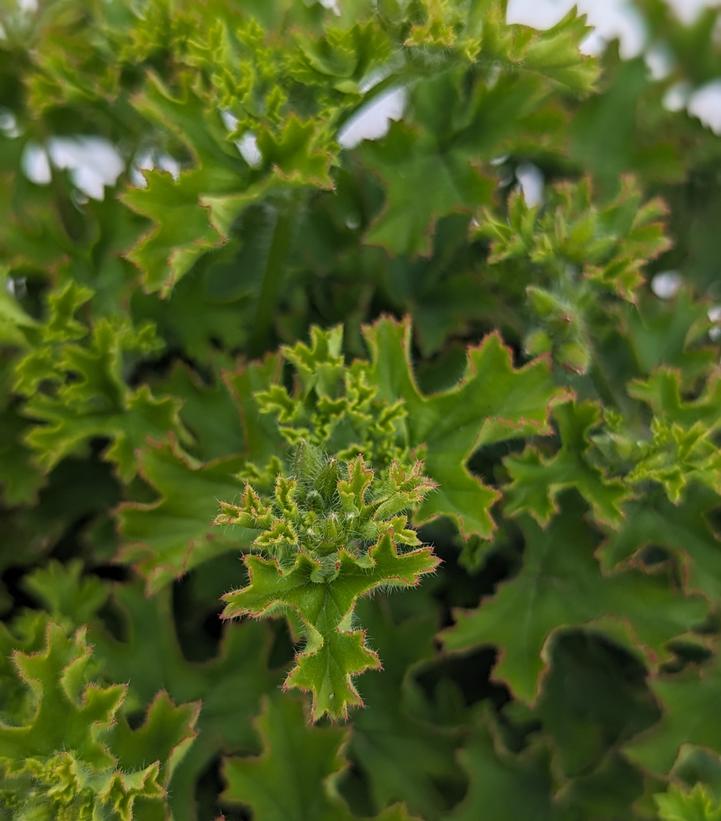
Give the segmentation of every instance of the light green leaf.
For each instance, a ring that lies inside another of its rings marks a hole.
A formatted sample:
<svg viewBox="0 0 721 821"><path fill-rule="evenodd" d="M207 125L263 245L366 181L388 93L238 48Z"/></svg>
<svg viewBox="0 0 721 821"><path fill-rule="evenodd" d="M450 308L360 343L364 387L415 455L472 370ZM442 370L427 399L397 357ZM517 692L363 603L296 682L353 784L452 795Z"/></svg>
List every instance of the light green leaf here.
<svg viewBox="0 0 721 821"><path fill-rule="evenodd" d="M588 457L591 446L589 433L601 424L600 408L593 402L563 404L554 409L554 418L558 424L561 446L553 457L545 459L535 447L529 447L519 455L507 457L504 462L513 482L505 489L506 499L505 511L511 516L523 511L529 513L542 525L546 525L558 511L557 496L567 488L575 488L589 504L597 521L618 525L623 517L623 502L629 497L629 491L622 481L609 479Z"/></svg>
<svg viewBox="0 0 721 821"><path fill-rule="evenodd" d="M87 575L83 576L83 563L78 559L73 559L65 565L54 559L43 567L37 568L25 577L22 584L25 590L39 600L55 622L76 626L87 624L92 620L108 598L108 592L104 583L97 576Z"/></svg>
<svg viewBox="0 0 721 821"><path fill-rule="evenodd" d="M158 697L148 712L145 724L137 730L131 730L123 716L118 714L127 692L123 685L99 686L91 682L92 660L83 630L69 638L62 627L49 623L47 631L45 649L34 654L16 653L15 660L19 674L32 693L36 708L28 723L12 726L0 724L0 807L18 810L21 818L75 818L81 821L102 818L117 821L161 819L166 784L175 766L192 742L197 705L176 707L163 695Z"/></svg>
<svg viewBox="0 0 721 821"><path fill-rule="evenodd" d="M136 709L152 703L158 691L167 691L176 702L201 702L197 738L175 769L169 791L171 808L176 821L195 821L197 814L195 789L198 779L218 754L224 752L251 752L255 745L250 720L257 710L261 695L277 686L281 675L268 667L271 639L266 625L254 622L227 625L216 655L202 663L191 662L184 655L177 637L169 590L164 590L149 599L138 585L126 584L116 587L113 598L123 617L123 637L119 639L100 625L92 625L89 635L96 648L95 655L105 677L111 680L123 678L128 684L128 702Z"/></svg>
<svg viewBox="0 0 721 821"><path fill-rule="evenodd" d="M712 797L703 785L698 785L688 791L684 791L676 785L671 785L666 793L661 793L654 796L655 801L658 808L660 821L719 821L721 817L721 806Z"/></svg>
<svg viewBox="0 0 721 821"><path fill-rule="evenodd" d="M305 631L306 644L286 680L286 686L311 691L313 698L313 716L315 720L327 713L333 717L346 717L348 708L362 703L352 681L353 677L367 669L381 666L377 655L365 645L363 631L350 628L355 600L377 588L415 586L420 576L433 571L438 563L430 548L420 548L401 554L397 550L388 534L368 551L366 559L357 559L344 550L339 551L330 577L323 578L321 560L301 552L291 569L284 572L275 561L252 555L243 557L250 577L245 588L227 594L224 598L226 605L223 616L229 618L242 615L265 616L292 613L300 619Z"/></svg>
<svg viewBox="0 0 721 821"><path fill-rule="evenodd" d="M92 292L72 281L51 295L48 318L35 331L29 351L18 361L15 370L15 390L26 398L22 414L38 423L28 430L24 441L36 452L38 463L48 472L68 455L81 451L95 436L109 439L111 443L105 452L105 457L116 465L119 477L128 483L136 474L135 451L146 443L148 436L159 437L170 431L185 435L178 417L179 403L172 397L155 398L146 384L132 390L124 380L125 357L129 354L144 356L156 352L162 346L151 325L135 327L127 320L101 318L88 328L75 318L76 312L90 299Z"/></svg>

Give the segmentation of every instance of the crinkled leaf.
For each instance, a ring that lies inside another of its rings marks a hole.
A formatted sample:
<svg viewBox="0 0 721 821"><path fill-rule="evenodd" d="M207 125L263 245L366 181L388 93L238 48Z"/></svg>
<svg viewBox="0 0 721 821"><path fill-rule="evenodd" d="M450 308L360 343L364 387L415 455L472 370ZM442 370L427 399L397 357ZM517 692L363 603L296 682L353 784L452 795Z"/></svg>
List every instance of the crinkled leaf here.
<svg viewBox="0 0 721 821"><path fill-rule="evenodd" d="M74 315L90 299L92 291L71 282L50 296L49 315L44 324L33 330L29 337L31 344L27 353L17 362L14 389L27 398L22 414L38 423L28 430L24 441L36 452L38 462L48 471L64 458L81 450L96 436L112 441L105 453L106 458L116 465L120 478L129 482L135 474L135 450L144 445L149 436L158 437L172 430L183 433L178 416L179 402L171 397L155 398L146 384L132 390L124 380L124 355L131 353L145 355L157 351L160 343L151 326L134 327L126 320L100 318L92 327L86 328Z"/></svg>
<svg viewBox="0 0 721 821"><path fill-rule="evenodd" d="M659 812L659 821L719 821L721 817L721 806L708 792L704 786L698 785L691 790L685 791L676 785L671 785L666 793L656 794L654 798Z"/></svg>
<svg viewBox="0 0 721 821"><path fill-rule="evenodd" d="M509 197L507 218L503 219L491 213L486 213L477 230L478 235L491 239L491 262L496 263L512 260L541 269L547 277L556 278L564 273L567 266L571 266L602 288L631 301L643 280L642 267L671 246L660 219L667 212L661 200L652 200L642 205L643 197L637 181L625 177L620 193L612 200L599 207L595 204L590 180L586 179L577 184L561 183L546 191L542 206L527 203L519 190Z"/></svg>
<svg viewBox="0 0 721 821"><path fill-rule="evenodd" d="M170 798L174 816L179 821L190 821L196 818L195 795L196 782L215 756L222 752L250 751L255 747L249 718L255 714L261 695L275 687L280 677L267 666L271 640L264 625L250 622L227 626L217 655L203 663L193 663L186 659L179 645L167 591L161 591L151 599L146 598L137 586L126 585L117 587L114 597L122 611L125 623L124 639L119 640L100 627L93 627L91 634L102 671L110 679L122 678L128 682L130 702L135 706L150 704L159 690L166 690L177 702L198 701L202 704L198 722L198 737L176 769L170 788Z"/></svg>
<svg viewBox="0 0 721 821"><path fill-rule="evenodd" d="M55 622L76 625L88 624L106 602L108 594L105 584L95 576L83 574L83 563L76 559L64 564L54 560L43 567L37 568L24 579L24 589L40 601Z"/></svg>
<svg viewBox="0 0 721 821"><path fill-rule="evenodd" d="M27 724L15 726L0 725L0 806L17 809L26 817L74 817L82 821L100 817L128 821L134 818L161 819L166 784L174 767L192 742L197 706L176 707L163 695L150 708L144 726L132 731L123 717L117 715L125 697L126 688L120 684L104 687L91 683L92 659L82 631L69 638L61 627L50 623L47 630L45 649L34 654L16 653L15 660L20 675L33 694L36 710ZM55 813L46 816L32 813Z"/></svg>
<svg viewBox="0 0 721 821"><path fill-rule="evenodd" d="M144 115L171 128L189 147L196 161L193 167L182 170L176 180L167 172L156 170L145 173L146 187L126 190L123 200L128 207L152 220L152 226L130 250L127 256L142 272L146 290L168 296L177 282L188 272L201 256L227 242L233 223L246 207L261 201L276 188L333 187L329 172L332 158L327 137L314 121L304 121L294 114L286 117L278 128L263 127L257 137L261 163L257 171L250 168L226 138L217 108L213 112L195 92L186 87L180 96L174 96L157 76L151 75L151 81L134 103ZM206 122L207 130L197 129L197 122Z"/></svg>
<svg viewBox="0 0 721 821"><path fill-rule="evenodd" d="M327 713L333 717L345 717L349 708L362 702L351 680L362 671L380 666L379 658L365 643L364 632L351 628L353 609L357 599L377 588L414 586L422 574L432 572L439 563L428 547L401 553L397 551L388 535L368 552L367 560L357 560L345 551L339 551L333 577L319 577L321 562L301 552L291 570L283 572L276 562L252 555L243 557L250 576L248 586L225 595L225 619L241 615L264 616L291 613L300 619L304 627L306 643L284 685L310 691L313 697L313 715L315 719Z"/></svg>
<svg viewBox="0 0 721 821"><path fill-rule="evenodd" d="M709 430L714 430L721 422L718 411L721 404L721 374L717 369L711 372L700 395L693 399L688 399L684 396L680 371L668 368L660 368L652 373L647 379L634 380L629 386L629 394L634 398L646 403L654 414L689 428L700 422Z"/></svg>
<svg viewBox="0 0 721 821"><path fill-rule="evenodd" d="M597 521L619 524L623 516L622 504L629 492L622 481L609 479L587 456L591 445L588 434L601 423L599 407L592 402L563 404L554 409L554 418L558 424L561 446L554 456L545 460L536 448L530 447L518 456L507 457L504 462L513 482L505 489L506 501L505 511L511 515L526 511L545 526L558 511L557 495L569 488L575 488L590 505Z"/></svg>

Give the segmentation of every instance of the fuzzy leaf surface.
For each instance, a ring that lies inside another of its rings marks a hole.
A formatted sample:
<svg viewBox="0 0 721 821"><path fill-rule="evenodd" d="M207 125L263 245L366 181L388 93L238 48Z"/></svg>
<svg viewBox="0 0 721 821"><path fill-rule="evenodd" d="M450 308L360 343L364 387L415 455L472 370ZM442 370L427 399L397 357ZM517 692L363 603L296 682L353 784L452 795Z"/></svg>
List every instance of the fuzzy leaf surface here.
<svg viewBox="0 0 721 821"><path fill-rule="evenodd" d="M349 707L362 703L351 679L366 669L380 667L378 656L368 648L362 631L350 628L355 600L377 588L415 586L420 576L433 571L439 563L428 547L399 553L388 535L368 552L367 561L360 562L344 551L339 553L334 577L330 579L317 578L321 562L301 553L290 570L283 572L277 562L252 555L243 557L250 577L248 587L226 594L223 617L278 615L290 611L301 620L307 633L307 642L286 680L286 686L311 691L313 698L313 714L316 719L327 713L334 717L345 717Z"/></svg>

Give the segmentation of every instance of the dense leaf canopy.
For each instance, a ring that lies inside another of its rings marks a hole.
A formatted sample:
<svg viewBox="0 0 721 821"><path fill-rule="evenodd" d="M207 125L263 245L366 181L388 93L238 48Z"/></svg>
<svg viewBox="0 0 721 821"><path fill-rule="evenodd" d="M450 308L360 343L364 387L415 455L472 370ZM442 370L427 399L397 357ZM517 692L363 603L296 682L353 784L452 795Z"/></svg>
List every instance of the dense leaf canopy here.
<svg viewBox="0 0 721 821"><path fill-rule="evenodd" d="M693 115L721 73L720 9L681 21L663 0L631 0L644 39L639 55L622 58L614 40L589 53L590 26L574 9L543 31L510 22L506 0L37 0L0 0L0 739L0 821L324 821L478 821L709 821L721 819L721 626L721 294L718 283L721 144L711 122Z"/></svg>

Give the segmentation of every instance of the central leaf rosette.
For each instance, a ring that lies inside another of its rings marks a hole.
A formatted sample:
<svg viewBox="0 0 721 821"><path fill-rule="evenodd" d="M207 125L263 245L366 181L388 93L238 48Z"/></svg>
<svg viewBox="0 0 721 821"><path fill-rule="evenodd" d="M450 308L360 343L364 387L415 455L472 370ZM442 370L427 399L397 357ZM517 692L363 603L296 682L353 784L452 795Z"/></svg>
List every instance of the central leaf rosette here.
<svg viewBox="0 0 721 821"><path fill-rule="evenodd" d="M312 327L310 346L302 342L281 348L283 358L293 369L296 389L290 393L283 384L275 384L255 393L254 398L260 412L276 418L280 435L290 447L311 444L345 461L360 454L375 469L385 470L393 462L412 463L422 448L410 446L408 439L406 402L401 398L382 397L373 377L370 363L364 359L347 363L342 353L343 329L339 326L329 330Z"/></svg>
<svg viewBox="0 0 721 821"><path fill-rule="evenodd" d="M360 455L349 462L328 456L312 445L300 445L292 458L290 475L278 474L273 494L265 499L247 482L239 505L221 501L221 513L215 522L222 525L232 524L259 531L253 542L254 549L275 559L283 569L290 567L301 553L321 562L329 569L335 566L340 553L344 552L356 561L363 561L382 535L389 534L398 545L419 546L417 533L409 527L408 514L417 508L428 492L434 488L434 483L423 475L421 461L408 466L396 461L377 476Z"/></svg>
<svg viewBox="0 0 721 821"><path fill-rule="evenodd" d="M346 717L348 707L362 702L352 683L352 676L381 665L376 654L366 646L364 632L350 628L357 599L375 589L416 585L423 574L433 571L439 562L429 547L422 547L415 531L409 525L409 517L435 484L423 475L421 462L407 465L395 461L377 475L360 455L348 462L326 455L313 445L300 445L294 453L288 475L278 474L273 493L265 498L247 483L239 504L222 503L217 525L238 525L258 532L251 545L255 553L244 557L249 576L247 587L226 594L224 617L289 615L296 626L299 620L305 644L285 684L312 692L314 716Z"/></svg>

